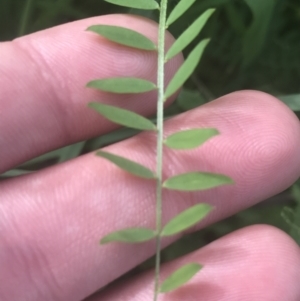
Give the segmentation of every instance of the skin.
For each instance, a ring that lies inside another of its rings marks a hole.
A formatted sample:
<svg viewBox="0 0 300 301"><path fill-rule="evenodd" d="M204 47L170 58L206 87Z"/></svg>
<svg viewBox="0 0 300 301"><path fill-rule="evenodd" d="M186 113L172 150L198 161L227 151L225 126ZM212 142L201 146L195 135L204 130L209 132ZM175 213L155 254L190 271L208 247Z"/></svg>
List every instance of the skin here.
<svg viewBox="0 0 300 301"><path fill-rule="evenodd" d="M141 301L152 300L153 272L146 273L125 281L117 282L97 294L95 292L124 274L154 253L153 242L138 245L112 244L100 247L98 240L109 232L129 226L154 226L154 183L127 174L103 159L91 153L59 165L44 169L36 173L0 182L0 301L17 301L81 301ZM118 46L84 30L92 24L110 24L124 26L138 31L152 39L156 39L157 25L150 21L134 16L110 15L75 22L43 31L0 45L1 60L0 65L0 173L8 170L31 158L62 146L107 133L118 127L86 107L88 102L97 101L120 106L148 116L155 112L155 94L147 93L141 97L108 94L85 88L85 84L92 79L116 76L134 76L152 80L156 77L155 54ZM290 186L300 176L300 127L298 118L283 104L272 96L257 91L241 91L227 95L201 107L180 115L166 122L166 135L184 129L195 127L217 127L221 133L202 147L188 152L173 152L165 149L165 177L192 170L203 170L227 174L235 180L236 184L198 193L165 192L164 197L164 222L199 201L213 204L217 208L197 229L213 223L276 194ZM159 297L164 301L190 300L223 301L296 301L300 299L300 254L298 246L284 232L266 225L255 225L232 233L195 252L162 267L162 278L182 264L193 261L204 264L205 268L185 286L172 293ZM154 165L155 138L152 133L143 133L127 140L110 146L105 149L135 160L149 167ZM182 63L182 57L178 56L166 65L167 82ZM172 37L168 35L168 47L172 42Z"/></svg>

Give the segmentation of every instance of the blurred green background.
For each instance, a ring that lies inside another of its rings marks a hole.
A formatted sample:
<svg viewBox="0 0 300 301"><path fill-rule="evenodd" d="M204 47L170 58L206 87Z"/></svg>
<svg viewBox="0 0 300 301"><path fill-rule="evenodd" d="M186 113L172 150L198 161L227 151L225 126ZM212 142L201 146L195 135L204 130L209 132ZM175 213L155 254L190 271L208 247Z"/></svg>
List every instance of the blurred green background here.
<svg viewBox="0 0 300 301"><path fill-rule="evenodd" d="M198 16L207 8L216 7L217 11L198 38L211 37L211 41L197 70L185 86L177 100L167 111L168 116L180 113L200 105L226 93L243 89L256 89L270 93L278 97L293 109L299 118L300 114L300 0L197 0L193 6L170 30L176 38ZM118 12L139 14L157 20L157 14L152 12L132 11L116 7L101 0L0 0L0 40L4 41L60 24L92 16ZM251 224L262 223L272 224L289 233L300 243L300 185L296 185L269 200L199 232L187 236L162 253L165 261L204 245L213 240L234 230ZM121 140L134 134L134 130L122 129L110 134L63 148L41 156L1 175L0 179L16 176L35 171L53 164L57 164L98 148ZM170 6L174 6L179 0L170 1ZM138 268L148 267L149 262ZM185 53L190 51L197 41Z"/></svg>

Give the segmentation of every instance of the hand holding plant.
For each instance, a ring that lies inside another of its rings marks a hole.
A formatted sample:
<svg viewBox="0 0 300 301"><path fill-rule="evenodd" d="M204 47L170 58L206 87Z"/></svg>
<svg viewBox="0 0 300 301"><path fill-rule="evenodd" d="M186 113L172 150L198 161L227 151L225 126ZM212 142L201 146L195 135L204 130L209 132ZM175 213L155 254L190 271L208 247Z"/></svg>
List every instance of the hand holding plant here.
<svg viewBox="0 0 300 301"><path fill-rule="evenodd" d="M117 282L95 295L91 295L154 254L155 245L152 241L137 245L114 243L100 247L97 241L108 233L130 226L155 227L155 183L130 175L92 153L42 171L0 183L0 228L1 238L0 253L1 271L0 300L28 301L53 300L99 300L104 301L133 300L153 300L153 272L146 273L121 283ZM0 168L3 172L31 158L56 148L111 131L118 126L85 107L90 100L124 108L147 117L156 112L156 92L150 92L143 95L112 94L84 88L85 83L95 78L121 77L129 74L152 81L156 79L155 55L115 44L83 30L91 25L103 24L127 27L140 32L155 41L157 29L153 22L134 16L112 15L73 23L24 37L11 43L1 44L0 113L1 148L0 153ZM300 165L298 153L300 142L299 122L286 107L271 96L253 91L232 93L206 105L178 116L165 122L164 133L168 136L183 129L200 128L217 128L221 134L208 141L202 146L189 151L166 150L164 164L164 178L196 170L230 175L237 184L200 192L165 192L163 200L163 226L174 217L195 204L205 202L216 208L200 226L203 227L239 211L285 189L300 175ZM164 301L197 299L212 300L277 300L298 301L300 293L298 284L300 260L298 247L284 233L267 226L253 226L233 233L216 241L200 250L161 267L161 280L182 266L194 262L204 264L204 269L181 288L160 297ZM108 147L103 150L136 161L149 168L155 164L156 134L151 132L144 132L130 139ZM166 65L166 83L168 83L182 62L180 57ZM162 243L163 248L177 237L172 237ZM270 107L267 120L263 112L266 106ZM168 35L168 47L173 42Z"/></svg>

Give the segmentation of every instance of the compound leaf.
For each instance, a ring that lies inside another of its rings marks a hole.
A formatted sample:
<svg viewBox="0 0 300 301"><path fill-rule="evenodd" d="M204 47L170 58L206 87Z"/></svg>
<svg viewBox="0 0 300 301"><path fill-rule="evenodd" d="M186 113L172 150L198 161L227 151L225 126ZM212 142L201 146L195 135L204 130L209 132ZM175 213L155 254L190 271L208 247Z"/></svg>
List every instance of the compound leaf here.
<svg viewBox="0 0 300 301"><path fill-rule="evenodd" d="M104 104L98 103L96 103L92 102L94 103L89 103L89 105L88 106L92 108L109 120L120 125L140 130L155 130L157 129L154 123L142 116L136 113L127 110L112 106Z"/></svg>
<svg viewBox="0 0 300 301"><path fill-rule="evenodd" d="M156 177L154 173L151 170L144 166L135 162L120 156L115 155L107 152L101 151L99 151L95 154L108 160L116 165L120 168L132 174L142 178L151 179L155 179Z"/></svg>
<svg viewBox="0 0 300 301"><path fill-rule="evenodd" d="M224 175L205 172L193 172L189 173L181 174L168 179L163 183L163 187L173 190L186 191L199 191L208 189L216 187L223 185L234 184L233 180L228 177Z"/></svg>
<svg viewBox="0 0 300 301"><path fill-rule="evenodd" d="M160 291L161 292L163 293L172 291L176 289L184 284L190 280L194 275L200 271L203 266L197 263L190 263L181 267L173 273L161 284Z"/></svg>
<svg viewBox="0 0 300 301"><path fill-rule="evenodd" d="M150 10L159 9L159 7L158 3L154 0L105 0L106 2L121 6L138 9Z"/></svg>
<svg viewBox="0 0 300 301"><path fill-rule="evenodd" d="M187 209L179 214L166 224L161 233L162 236L169 236L180 233L181 232L189 228L204 219L213 208L212 206L208 204L202 203L203 204L198 204Z"/></svg>
<svg viewBox="0 0 300 301"><path fill-rule="evenodd" d="M121 94L130 93L141 93L148 92L154 90L158 89L157 88L155 84L149 81L143 79L130 77L117 77L115 78L111 78L99 79L91 81L87 84L87 87L98 89L103 91Z"/></svg>
<svg viewBox="0 0 300 301"><path fill-rule="evenodd" d="M165 99L166 99L175 93L185 82L191 75L199 63L200 60L205 48L207 45L209 41L209 39L205 39L198 44L189 55L185 62L184 62L171 80L166 90L164 95Z"/></svg>
<svg viewBox="0 0 300 301"><path fill-rule="evenodd" d="M173 23L181 16L194 4L196 0L181 0L174 8L170 14L167 20L166 25L167 27Z"/></svg>
<svg viewBox="0 0 300 301"><path fill-rule="evenodd" d="M212 137L217 135L219 134L218 130L217 130L213 128L205 128L201 129L192 129L178 132L171 135L167 137L167 138L164 142L169 148L178 149L191 149L199 146L205 142Z"/></svg>
<svg viewBox="0 0 300 301"><path fill-rule="evenodd" d="M187 28L178 38L173 44L166 54L166 58L165 59L166 61L172 58L178 54L187 46L193 41L200 32L208 20L215 10L216 9L208 9L194 21L194 23Z"/></svg>
<svg viewBox="0 0 300 301"><path fill-rule="evenodd" d="M109 40L117 43L123 45L139 49L152 51L157 49L156 45L149 39L145 36L133 30L117 26L105 25L93 25L89 27L86 30L94 32L108 39Z"/></svg>
<svg viewBox="0 0 300 301"><path fill-rule="evenodd" d="M107 235L101 239L100 244L104 244L112 242L118 242L135 243L139 243L151 240L155 237L156 237L156 232L151 229L145 228L129 228L114 232L113 232Z"/></svg>

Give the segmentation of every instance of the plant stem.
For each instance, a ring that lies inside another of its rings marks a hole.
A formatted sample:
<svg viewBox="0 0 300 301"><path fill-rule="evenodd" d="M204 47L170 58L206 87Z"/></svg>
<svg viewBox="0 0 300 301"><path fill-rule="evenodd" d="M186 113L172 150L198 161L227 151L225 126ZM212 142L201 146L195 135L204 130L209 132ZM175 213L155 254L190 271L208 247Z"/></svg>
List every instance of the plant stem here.
<svg viewBox="0 0 300 301"><path fill-rule="evenodd" d="M160 263L161 241L161 236L160 236L162 224L162 178L163 156L163 134L164 100L164 76L165 54L165 40L166 22L167 6L168 0L161 0L160 9L159 25L158 42L158 61L157 84L158 90L157 113L157 126L158 130L157 135L157 154L156 161L157 166L156 170L157 176L156 199L156 229L157 233L156 244L155 275L154 301L157 301L159 293L160 271Z"/></svg>

